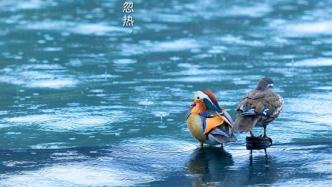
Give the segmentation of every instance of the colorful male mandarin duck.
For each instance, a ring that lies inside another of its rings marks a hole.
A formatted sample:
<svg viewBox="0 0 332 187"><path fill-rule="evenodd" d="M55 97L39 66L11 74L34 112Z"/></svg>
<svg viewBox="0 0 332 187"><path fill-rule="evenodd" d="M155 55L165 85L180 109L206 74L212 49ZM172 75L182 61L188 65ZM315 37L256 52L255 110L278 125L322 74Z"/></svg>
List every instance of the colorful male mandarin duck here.
<svg viewBox="0 0 332 187"><path fill-rule="evenodd" d="M243 98L239 104L236 109L237 111L237 115L234 129L240 132L250 132L251 136L254 137L252 130L255 126L262 126L264 129L264 137L268 137L266 135L266 126L271 122L277 118L280 113L282 109L283 101L282 97L277 94L273 91L273 82L271 78L264 77L259 81L255 89L251 91Z"/></svg>
<svg viewBox="0 0 332 187"><path fill-rule="evenodd" d="M187 116L187 125L191 133L200 143L202 148L204 144L216 145L220 144L222 145L227 142L236 140L233 132L233 121L230 116L225 110L226 109L221 108L215 96L211 91L207 90L202 90L194 93L194 101L189 110Z"/></svg>

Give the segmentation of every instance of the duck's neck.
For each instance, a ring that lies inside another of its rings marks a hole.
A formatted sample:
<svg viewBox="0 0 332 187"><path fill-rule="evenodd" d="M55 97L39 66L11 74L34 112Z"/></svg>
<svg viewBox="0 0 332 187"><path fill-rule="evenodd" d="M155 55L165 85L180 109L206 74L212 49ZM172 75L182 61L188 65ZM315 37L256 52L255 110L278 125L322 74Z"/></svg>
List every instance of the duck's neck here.
<svg viewBox="0 0 332 187"><path fill-rule="evenodd" d="M204 103L200 102L197 102L193 108L192 107L191 113L194 114L201 114L205 112L206 111L206 107Z"/></svg>

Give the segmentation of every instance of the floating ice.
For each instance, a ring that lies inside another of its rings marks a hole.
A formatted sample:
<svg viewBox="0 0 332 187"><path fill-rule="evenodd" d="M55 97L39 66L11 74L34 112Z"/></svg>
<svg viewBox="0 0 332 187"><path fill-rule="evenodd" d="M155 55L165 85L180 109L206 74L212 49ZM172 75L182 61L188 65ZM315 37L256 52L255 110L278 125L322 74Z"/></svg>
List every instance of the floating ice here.
<svg viewBox="0 0 332 187"><path fill-rule="evenodd" d="M30 148L35 149L60 149L67 148L69 147L65 145L67 144L63 142L54 142L50 143L42 143L35 145L30 146Z"/></svg>
<svg viewBox="0 0 332 187"><path fill-rule="evenodd" d="M51 20L47 20L49 21L41 21L37 23L32 23L25 25L24 24L24 28L34 30L47 30L58 31L64 33L73 33L87 35L103 35L114 32L118 33L120 32L125 33L123 29L124 28L109 25L104 23L80 23L61 21Z"/></svg>
<svg viewBox="0 0 332 187"><path fill-rule="evenodd" d="M245 6L234 6L231 8L225 11L225 15L228 16L232 16L236 17L240 16L255 17L261 17L271 12L272 11L272 7L270 5L266 4L255 4L257 5Z"/></svg>
<svg viewBox="0 0 332 187"><path fill-rule="evenodd" d="M70 27L69 28L73 27L74 23L62 21L56 21L46 20L44 21L39 21L35 23L31 23L24 25L24 28L34 30L45 30L62 31L66 31L66 27Z"/></svg>
<svg viewBox="0 0 332 187"><path fill-rule="evenodd" d="M101 116L84 116L84 114L72 114L73 116L62 115L58 115L54 114L55 115L33 115L21 116L17 117L5 118L5 122L6 121L13 124L14 125L37 125L44 129L49 130L61 131L66 130L82 130L88 128L92 128L99 127L105 125L112 120L107 117Z"/></svg>
<svg viewBox="0 0 332 187"><path fill-rule="evenodd" d="M61 51L64 49L61 47L48 47L41 49L44 51L50 52Z"/></svg>
<svg viewBox="0 0 332 187"><path fill-rule="evenodd" d="M318 22L308 22L298 23L286 25L285 30L286 32L290 32L287 34L291 34L294 36L312 35L321 34L332 34L332 21L322 21Z"/></svg>
<svg viewBox="0 0 332 187"><path fill-rule="evenodd" d="M314 88L318 90L323 90L332 91L332 86L321 86L319 87Z"/></svg>
<svg viewBox="0 0 332 187"><path fill-rule="evenodd" d="M134 64L138 61L131 59L117 59L113 61L115 64L124 65L130 64Z"/></svg>
<svg viewBox="0 0 332 187"><path fill-rule="evenodd" d="M316 161L306 167L308 167L308 169L310 169L318 173L326 173L330 174L331 178L332 176L332 171L331 169L332 165L332 161L330 159L330 155L325 155L326 159L325 157L325 160L322 154L321 157L322 159L318 161Z"/></svg>
<svg viewBox="0 0 332 187"><path fill-rule="evenodd" d="M227 43L234 45L235 44L247 46L254 46L252 47L264 46L264 43L263 43L259 41L253 40L255 41L248 40L244 40L240 37L231 35L227 35L225 36L220 38L220 40L226 43Z"/></svg>
<svg viewBox="0 0 332 187"><path fill-rule="evenodd" d="M201 47L199 43L196 40L192 39L185 38L181 38L181 39L172 40L168 41L143 41L138 43L124 43L121 45L122 55L124 56L128 56L146 53L157 52L173 52L189 50L196 50L200 48Z"/></svg>
<svg viewBox="0 0 332 187"><path fill-rule="evenodd" d="M158 140L154 139L132 139L128 141L123 142L120 146L131 150L129 151L136 152L141 152L141 154L137 153L137 155L146 154L148 154L144 156L150 157L154 155L152 154L160 154L160 158L167 157L169 156L165 155L163 156L164 153L175 153L188 152L194 150L196 147L196 145L187 141L165 138L159 138ZM137 145L141 145L139 147L135 146Z"/></svg>
<svg viewBox="0 0 332 187"><path fill-rule="evenodd" d="M300 127L303 129L308 129L308 131L324 131L328 132L327 130L329 129L331 124L328 122L332 120L332 112L328 109L331 104L332 106L332 100L331 98L332 94L322 93L316 93L307 94L303 95L298 97L300 98L287 99L287 107L284 115L288 115L286 117L294 122L298 122L303 123L303 122L313 124L320 124L318 125L311 125L307 127ZM289 115L286 114L293 114ZM324 104L321 103L324 102Z"/></svg>
<svg viewBox="0 0 332 187"><path fill-rule="evenodd" d="M42 1L43 0L18 0L16 1L4 1L0 2L0 6L2 10L3 7L3 9L15 11L19 10L36 9L40 9L46 7L50 5L54 5L55 3L56 2L46 0Z"/></svg>
<svg viewBox="0 0 332 187"><path fill-rule="evenodd" d="M170 51L174 51L190 49L199 47L199 46L196 41L195 41L191 39L179 39L179 40L164 42L162 42L156 43L155 50Z"/></svg>
<svg viewBox="0 0 332 187"><path fill-rule="evenodd" d="M140 105L147 106L154 105L154 103L155 102L151 101L151 99L145 99L143 100L139 100L138 103Z"/></svg>
<svg viewBox="0 0 332 187"><path fill-rule="evenodd" d="M71 164L69 165L63 165L46 167L35 171L26 171L21 174L11 175L2 175L2 179L0 182L0 186L13 186L17 187L26 186L30 184L37 187L52 186L71 186L75 185L96 186L134 186L143 183L147 183L153 181L155 178L151 175L129 170L123 169L117 169L109 167L83 164Z"/></svg>
<svg viewBox="0 0 332 187"><path fill-rule="evenodd" d="M52 88L57 89L65 87L73 87L76 83L76 81L72 79L61 79L59 80L41 80L31 81L31 83L27 86L29 87L33 87L38 88L36 87L45 88Z"/></svg>
<svg viewBox="0 0 332 187"><path fill-rule="evenodd" d="M37 126L44 130L51 131L66 131L70 130L79 131L83 131L89 129L96 129L105 128L105 125L120 121L124 121L127 119L129 119L127 114L126 116L123 111L115 110L111 110L106 112L100 111L91 111L93 112L85 111L81 111L85 108L76 107L71 108L59 109L50 111L46 114L40 114L26 115L11 117L4 118L3 121L10 124L11 126L16 125L22 125ZM86 107L85 110L90 110Z"/></svg>
<svg viewBox="0 0 332 187"><path fill-rule="evenodd" d="M107 81L112 79L120 77L121 76L115 75L110 74L106 72L104 74L90 75L83 76L82 79L86 79L86 81L93 82L103 81Z"/></svg>
<svg viewBox="0 0 332 187"><path fill-rule="evenodd" d="M45 64L34 64L30 65L24 65L16 67L14 66L10 66L6 68L0 70L1 75L0 76L0 82L3 82L11 84L20 85L27 87L36 88L49 88L58 89L68 87L73 87L79 82L72 77L74 76L63 74L67 72L64 67L55 64L51 65Z"/></svg>
<svg viewBox="0 0 332 187"><path fill-rule="evenodd" d="M104 93L104 90L100 89L93 89L89 91L92 93L96 93L97 94Z"/></svg>
<svg viewBox="0 0 332 187"><path fill-rule="evenodd" d="M161 120L165 117L169 116L170 113L169 112L161 111L153 111L155 112L151 112L157 117L160 117Z"/></svg>
<svg viewBox="0 0 332 187"><path fill-rule="evenodd" d="M35 123L42 123L50 121L56 121L56 118L54 116L45 114L40 114L42 115L33 115L21 116L9 118L5 118L5 122L6 121L10 123L26 123L24 124L30 123L28 124Z"/></svg>
<svg viewBox="0 0 332 187"><path fill-rule="evenodd" d="M22 1L18 3L17 4L16 2L17 6L16 5L17 9L38 9L42 7L43 3L41 0L32 0L28 1Z"/></svg>
<svg viewBox="0 0 332 187"><path fill-rule="evenodd" d="M217 69L213 69L205 68L200 66L187 64L186 63L182 63L177 65L182 68L184 69L181 71L171 72L167 73L167 75L176 76L188 76L192 75L193 77L202 76L208 77L212 77L215 75L221 75L230 74L230 72L225 70Z"/></svg>
<svg viewBox="0 0 332 187"><path fill-rule="evenodd" d="M315 59L308 59L300 61L293 63L289 63L286 65L291 66L296 66L313 67L328 66L332 66L332 59L330 58L317 58Z"/></svg>
<svg viewBox="0 0 332 187"><path fill-rule="evenodd" d="M88 23L84 24L79 24L68 30L75 33L81 34L92 35L90 34L99 35L103 35L109 32L119 32L123 31L123 29L118 27L107 25L103 23Z"/></svg>

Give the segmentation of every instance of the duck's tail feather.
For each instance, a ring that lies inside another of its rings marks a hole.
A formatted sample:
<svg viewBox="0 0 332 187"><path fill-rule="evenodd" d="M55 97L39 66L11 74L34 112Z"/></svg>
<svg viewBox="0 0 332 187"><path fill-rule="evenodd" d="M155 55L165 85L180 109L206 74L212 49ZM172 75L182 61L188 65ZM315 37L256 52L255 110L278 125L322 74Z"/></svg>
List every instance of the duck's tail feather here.
<svg viewBox="0 0 332 187"><path fill-rule="evenodd" d="M243 116L240 114L238 114L235 122L234 129L235 131L240 132L248 132L252 130L255 126L258 120L258 117L256 116Z"/></svg>
<svg viewBox="0 0 332 187"><path fill-rule="evenodd" d="M239 110L237 110L239 115L244 116L255 116L257 115L257 111L256 113L255 108L250 105L246 104L242 105L237 109Z"/></svg>
<svg viewBox="0 0 332 187"><path fill-rule="evenodd" d="M221 144L228 142L235 141L236 141L236 139L233 133L232 129L225 128L221 127L213 129L208 135L210 139L211 138L212 138Z"/></svg>
<svg viewBox="0 0 332 187"><path fill-rule="evenodd" d="M240 105L237 109L237 114L235 122L234 129L237 132L247 132L251 131L254 127L258 120L258 117L259 115L255 109L257 108L253 105L254 104L249 102L245 102L241 104Z"/></svg>

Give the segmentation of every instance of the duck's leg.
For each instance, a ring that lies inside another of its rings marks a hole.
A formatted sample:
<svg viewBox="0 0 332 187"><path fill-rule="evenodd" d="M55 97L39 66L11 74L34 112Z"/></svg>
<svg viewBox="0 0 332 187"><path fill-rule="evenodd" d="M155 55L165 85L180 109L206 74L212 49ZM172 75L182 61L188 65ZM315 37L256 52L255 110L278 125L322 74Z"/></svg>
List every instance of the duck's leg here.
<svg viewBox="0 0 332 187"><path fill-rule="evenodd" d="M200 142L200 148L203 149L203 142Z"/></svg>
<svg viewBox="0 0 332 187"><path fill-rule="evenodd" d="M254 135L252 131L250 131L251 138L252 137L254 137Z"/></svg>
<svg viewBox="0 0 332 187"><path fill-rule="evenodd" d="M263 137L266 137L266 125L263 125L264 130L264 134Z"/></svg>
<svg viewBox="0 0 332 187"><path fill-rule="evenodd" d="M265 155L266 164L268 164L268 160L269 160L266 148L264 149Z"/></svg>

